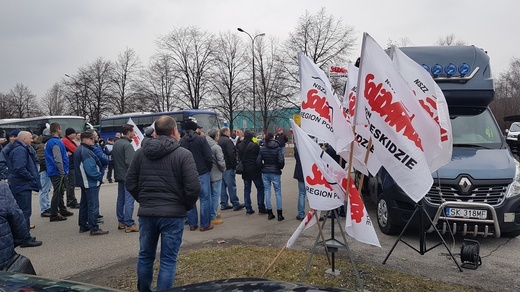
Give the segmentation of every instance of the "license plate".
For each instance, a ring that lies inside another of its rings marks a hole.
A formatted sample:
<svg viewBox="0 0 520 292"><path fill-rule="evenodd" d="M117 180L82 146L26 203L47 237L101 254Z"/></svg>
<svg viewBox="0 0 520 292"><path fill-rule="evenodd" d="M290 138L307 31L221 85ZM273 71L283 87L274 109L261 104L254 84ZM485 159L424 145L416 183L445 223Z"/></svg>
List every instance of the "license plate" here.
<svg viewBox="0 0 520 292"><path fill-rule="evenodd" d="M446 216L451 217L475 218L482 219L486 219L487 217L487 210L470 209L452 208L446 208L445 210Z"/></svg>

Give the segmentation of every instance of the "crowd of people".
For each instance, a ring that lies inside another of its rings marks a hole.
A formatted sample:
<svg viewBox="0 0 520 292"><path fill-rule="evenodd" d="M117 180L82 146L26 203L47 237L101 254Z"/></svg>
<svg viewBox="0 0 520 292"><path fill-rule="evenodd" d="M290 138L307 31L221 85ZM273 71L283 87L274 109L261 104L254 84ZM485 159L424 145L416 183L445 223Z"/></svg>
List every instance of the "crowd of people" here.
<svg viewBox="0 0 520 292"><path fill-rule="evenodd" d="M15 247L34 247L43 244L30 234L32 209L32 191L39 192L40 216L49 218L49 222L65 221L73 215L72 209L78 209L79 233L89 232L93 237L110 233L100 228L103 218L99 213L99 197L101 185L106 177L108 183L116 182L118 186L116 213L119 228L127 233L139 232L138 287L140 291L150 291L158 240L161 239L160 266L157 283L157 290L173 287L177 256L185 224L189 226L189 231L211 231L215 225L225 224L220 211L231 209L236 212L245 209L246 215L254 214L256 209L260 215L266 215L267 219L284 220L282 204L281 173L285 165L284 150L288 139L281 127L276 134L266 133L260 140L250 131L232 131L226 127L205 131L194 121L184 121L182 137L174 118L163 116L156 120L154 128L148 128L141 148L136 152L131 144L135 134L133 125L125 124L121 130L122 135L103 141L93 129L78 133L72 128L66 128L64 134L60 124L52 123L39 137L26 131L13 131L0 152L0 243L0 268L8 261ZM243 204L237 195L236 170L238 164L242 165L241 175L244 183ZM303 220L305 204L304 191L300 190L297 220ZM138 225L133 218L134 202L138 202ZM297 163L294 177L300 181L301 164ZM252 184L256 187L256 207L251 198ZM271 189L274 189L276 206L271 201ZM75 191L76 187L82 191L78 201ZM272 208L276 207L276 217ZM199 208L195 205L199 199Z"/></svg>

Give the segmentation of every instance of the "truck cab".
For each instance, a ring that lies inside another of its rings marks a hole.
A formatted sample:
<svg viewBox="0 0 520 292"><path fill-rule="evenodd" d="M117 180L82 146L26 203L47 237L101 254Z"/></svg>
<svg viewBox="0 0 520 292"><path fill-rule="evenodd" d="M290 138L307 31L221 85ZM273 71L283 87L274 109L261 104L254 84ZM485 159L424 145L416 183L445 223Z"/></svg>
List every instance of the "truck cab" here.
<svg viewBox="0 0 520 292"><path fill-rule="evenodd" d="M489 107L494 97L494 89L488 54L481 49L474 46L449 46L433 47L405 47L400 49L407 55L430 72L444 94L448 104L452 129L453 149L451 161L433 173L433 184L422 201L422 205L441 233L447 232L483 236L520 236L520 165L514 158ZM369 178L365 187L366 192L377 205L377 222L384 234L398 234L410 219L416 205L395 182L383 167L375 176ZM425 226L431 233L435 230L430 226Z"/></svg>

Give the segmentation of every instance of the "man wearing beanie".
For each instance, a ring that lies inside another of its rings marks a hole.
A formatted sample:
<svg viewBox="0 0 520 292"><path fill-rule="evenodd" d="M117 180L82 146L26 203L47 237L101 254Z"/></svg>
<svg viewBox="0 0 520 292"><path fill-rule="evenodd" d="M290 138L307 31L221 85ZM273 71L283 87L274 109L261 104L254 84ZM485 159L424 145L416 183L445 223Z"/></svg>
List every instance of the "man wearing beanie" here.
<svg viewBox="0 0 520 292"><path fill-rule="evenodd" d="M72 128L66 128L65 135L62 139L62 141L65 146L69 160L69 170L68 174L65 179L65 187L67 199L66 201L67 207L74 208L79 208L79 204L76 198L74 188L75 190L75 182L74 159L73 154L78 146L77 139L77 135L76 131Z"/></svg>
<svg viewBox="0 0 520 292"><path fill-rule="evenodd" d="M260 146L253 142L253 132L246 130L245 132L243 141L237 145L238 155L244 166L244 170L242 174L242 178L244 182L244 198L246 211L246 215L255 213L252 207L251 197L252 183L255 185L257 192L257 202L260 215L261 214L268 214L267 210L265 206L264 187L262 177L262 169L255 163L260 152Z"/></svg>

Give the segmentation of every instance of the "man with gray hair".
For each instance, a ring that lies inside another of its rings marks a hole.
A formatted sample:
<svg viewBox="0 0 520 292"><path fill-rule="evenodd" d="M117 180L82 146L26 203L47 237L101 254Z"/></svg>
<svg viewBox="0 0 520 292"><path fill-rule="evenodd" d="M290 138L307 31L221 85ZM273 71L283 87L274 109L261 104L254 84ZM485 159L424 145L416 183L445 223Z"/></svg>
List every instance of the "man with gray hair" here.
<svg viewBox="0 0 520 292"><path fill-rule="evenodd" d="M40 178L37 165L39 164L34 149L31 145L32 141L32 134L27 131L20 131L7 158L8 172L8 179L12 193L18 205L22 211L24 216L26 225L28 231L30 228L30 218L32 211L32 191L38 191L41 187ZM41 245L41 241L37 241L31 236L29 240L19 245L22 247L29 247Z"/></svg>
<svg viewBox="0 0 520 292"><path fill-rule="evenodd" d="M223 173L226 169L226 165L223 154L222 149L217 142L219 141L220 135L218 129L210 129L206 138L211 149L213 156L213 166L210 173L211 187L211 224L214 225L222 224L224 222L220 218L220 213L218 213L218 208L220 200L220 196L222 181Z"/></svg>
<svg viewBox="0 0 520 292"><path fill-rule="evenodd" d="M230 129L226 127L223 127L220 132L220 138L218 143L221 147L223 152L226 165L226 170L224 171L222 184L221 191L221 210L233 209L234 211L238 211L244 208L245 205L240 203L237 196L236 187L236 169L237 161L236 150L235 146L233 142L230 138ZM228 196L230 201L232 206L228 205Z"/></svg>

